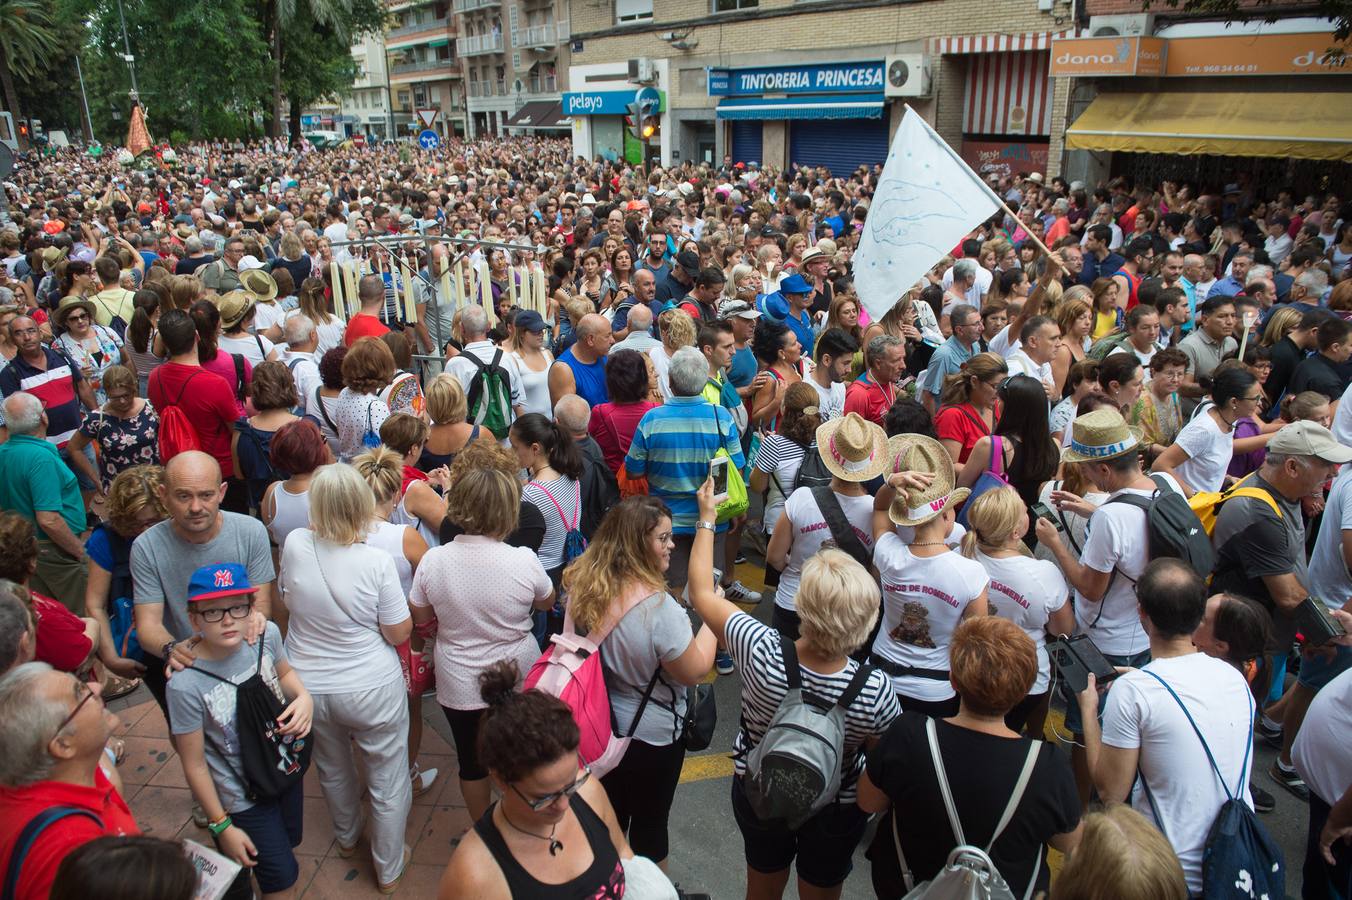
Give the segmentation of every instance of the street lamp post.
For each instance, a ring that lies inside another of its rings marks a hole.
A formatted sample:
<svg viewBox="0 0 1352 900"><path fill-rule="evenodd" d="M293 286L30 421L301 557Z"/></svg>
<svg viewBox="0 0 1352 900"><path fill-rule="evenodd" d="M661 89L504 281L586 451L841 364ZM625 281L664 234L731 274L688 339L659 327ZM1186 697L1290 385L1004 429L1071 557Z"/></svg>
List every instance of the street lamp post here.
<svg viewBox="0 0 1352 900"><path fill-rule="evenodd" d="M134 103L139 102L139 91L137 85L134 64L135 59L130 50L129 40L126 27L122 0L117 1L122 36L124 41L124 50L123 59L128 65L131 84L131 95Z"/></svg>
<svg viewBox="0 0 1352 900"><path fill-rule="evenodd" d="M87 144L93 141L92 119L90 115L85 85L83 77L79 51L75 55L75 60L80 87L83 112L83 128L85 135L85 141Z"/></svg>

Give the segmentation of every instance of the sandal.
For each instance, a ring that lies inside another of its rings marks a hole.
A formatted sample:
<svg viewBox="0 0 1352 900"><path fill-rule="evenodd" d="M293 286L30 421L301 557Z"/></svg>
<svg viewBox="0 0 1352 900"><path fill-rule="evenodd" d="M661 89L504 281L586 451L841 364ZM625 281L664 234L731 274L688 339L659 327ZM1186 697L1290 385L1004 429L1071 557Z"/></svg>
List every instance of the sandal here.
<svg viewBox="0 0 1352 900"><path fill-rule="evenodd" d="M125 741L120 738L110 738L107 743L105 749L111 752L114 765L120 765L125 761L127 750Z"/></svg>
<svg viewBox="0 0 1352 900"><path fill-rule="evenodd" d="M103 685L102 698L105 701L116 699L127 695L135 691L141 684L141 679L137 678L129 679L110 674L106 678Z"/></svg>

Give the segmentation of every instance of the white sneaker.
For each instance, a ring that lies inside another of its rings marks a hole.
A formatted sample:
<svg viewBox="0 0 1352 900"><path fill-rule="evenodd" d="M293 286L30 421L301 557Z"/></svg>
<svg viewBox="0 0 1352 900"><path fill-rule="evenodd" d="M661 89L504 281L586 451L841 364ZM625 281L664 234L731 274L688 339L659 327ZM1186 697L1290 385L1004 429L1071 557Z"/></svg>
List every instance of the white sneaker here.
<svg viewBox="0 0 1352 900"><path fill-rule="evenodd" d="M731 584L723 586L725 597L729 600L740 603L753 604L759 603L761 599L761 594L748 588L739 580L734 580Z"/></svg>
<svg viewBox="0 0 1352 900"><path fill-rule="evenodd" d="M434 784L439 772L437 768L422 770L416 763L410 770L410 776L412 784L413 796L420 796L426 793Z"/></svg>

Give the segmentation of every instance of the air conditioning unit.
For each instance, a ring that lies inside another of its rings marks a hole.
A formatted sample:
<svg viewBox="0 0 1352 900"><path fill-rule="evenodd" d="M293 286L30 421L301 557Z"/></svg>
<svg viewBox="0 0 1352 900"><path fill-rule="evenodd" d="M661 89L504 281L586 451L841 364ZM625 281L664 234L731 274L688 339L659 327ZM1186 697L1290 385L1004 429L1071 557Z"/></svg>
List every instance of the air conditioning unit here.
<svg viewBox="0 0 1352 900"><path fill-rule="evenodd" d="M922 53L912 53L889 56L885 58L885 82L884 93L886 97L914 97L927 96L930 92L930 60Z"/></svg>
<svg viewBox="0 0 1352 900"><path fill-rule="evenodd" d="M656 69L651 58L639 58L627 60L627 77L630 82L638 84L653 84L657 79Z"/></svg>
<svg viewBox="0 0 1352 900"><path fill-rule="evenodd" d="M1147 13L1134 14L1093 16L1089 20L1089 37L1127 37L1150 36L1154 30L1154 15Z"/></svg>

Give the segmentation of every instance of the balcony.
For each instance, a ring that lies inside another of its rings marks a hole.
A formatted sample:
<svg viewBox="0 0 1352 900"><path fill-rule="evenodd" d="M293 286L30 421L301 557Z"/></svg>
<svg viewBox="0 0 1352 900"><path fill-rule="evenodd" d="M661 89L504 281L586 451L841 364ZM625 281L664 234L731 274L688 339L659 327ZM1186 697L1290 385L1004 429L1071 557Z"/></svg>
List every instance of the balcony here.
<svg viewBox="0 0 1352 900"><path fill-rule="evenodd" d="M551 48L568 41L570 36L569 24L567 20L560 22L526 27L513 30L512 40L514 48Z"/></svg>
<svg viewBox="0 0 1352 900"><path fill-rule="evenodd" d="M443 33L447 32L451 23L450 17L443 17L420 22L407 24L397 28L389 30L386 34L387 43L408 36L425 32L439 31Z"/></svg>
<svg viewBox="0 0 1352 900"><path fill-rule="evenodd" d="M453 9L456 14L464 14L491 8L497 8L501 6L501 0L454 0Z"/></svg>
<svg viewBox="0 0 1352 900"><path fill-rule="evenodd" d="M458 56L465 57L503 52L503 39L501 33L497 34L487 34L458 38L456 42L456 51Z"/></svg>
<svg viewBox="0 0 1352 900"><path fill-rule="evenodd" d="M537 76L528 77L525 81L527 92L531 94L552 94L557 92L557 77L553 75Z"/></svg>
<svg viewBox="0 0 1352 900"><path fill-rule="evenodd" d="M501 80L496 81L486 80L469 82L469 96L476 99L507 95L506 82Z"/></svg>
<svg viewBox="0 0 1352 900"><path fill-rule="evenodd" d="M443 70L446 76L455 75L457 67L457 60L453 58L446 59L434 59L409 61L393 63L390 68L391 76L409 75L439 70Z"/></svg>

